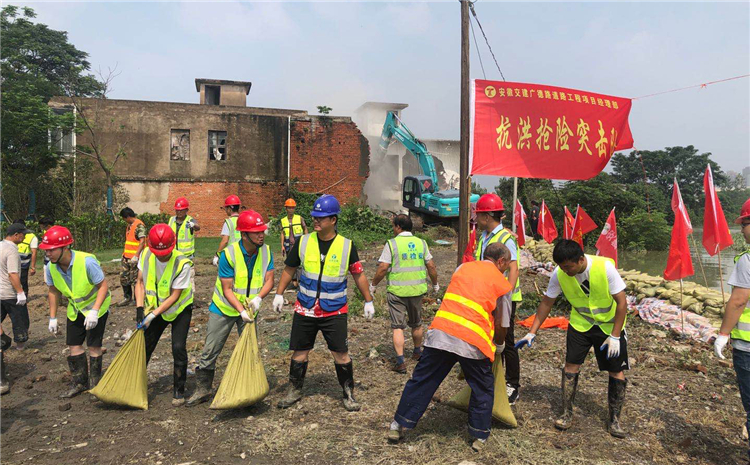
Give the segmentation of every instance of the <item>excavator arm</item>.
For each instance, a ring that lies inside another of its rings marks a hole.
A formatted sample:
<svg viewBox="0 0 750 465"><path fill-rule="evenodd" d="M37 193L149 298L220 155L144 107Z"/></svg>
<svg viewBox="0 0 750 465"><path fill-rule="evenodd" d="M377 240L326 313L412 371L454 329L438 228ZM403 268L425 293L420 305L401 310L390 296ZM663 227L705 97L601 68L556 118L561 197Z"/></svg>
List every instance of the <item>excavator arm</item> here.
<svg viewBox="0 0 750 465"><path fill-rule="evenodd" d="M424 143L417 139L414 135L408 128L394 113L389 111L387 114L380 141L380 148L383 154L385 154L394 137L402 143L406 148L417 160L424 175L431 178L436 192L439 186L438 179L432 155L428 151Z"/></svg>

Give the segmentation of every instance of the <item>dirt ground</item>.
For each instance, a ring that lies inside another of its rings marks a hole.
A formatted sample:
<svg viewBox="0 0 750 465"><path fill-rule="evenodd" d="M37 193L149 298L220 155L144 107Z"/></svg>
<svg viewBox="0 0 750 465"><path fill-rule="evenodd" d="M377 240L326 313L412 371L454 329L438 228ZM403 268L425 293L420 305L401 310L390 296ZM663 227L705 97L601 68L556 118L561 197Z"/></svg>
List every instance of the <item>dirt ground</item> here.
<svg viewBox="0 0 750 465"><path fill-rule="evenodd" d="M67 402L57 398L69 383L64 335L54 337L47 332L46 290L39 275L31 278L31 337L24 351L9 350L6 356L12 391L1 398L1 458L3 464L209 464L242 463L390 464L394 463L455 464L468 460L480 464L735 464L744 461L747 447L740 437L744 416L731 363L719 364L708 345L678 340L665 331L631 317L627 328L632 370L628 374L630 383L622 419L631 436L619 441L605 431L607 375L597 371L592 353L582 372L573 428L565 433L556 431L552 424L560 408L560 370L564 355L564 331L542 329L533 347L521 353L521 396L513 408L520 424L516 430L496 426L484 451L474 454L469 447L465 413L454 410L443 403L465 384L452 375L445 380L421 422L400 445L389 445L384 438L408 376L390 372L392 352L389 323L383 306L385 285L378 287L378 317L371 322L353 314L349 319L351 355L355 363L356 396L363 405L361 412L344 411L332 359L321 336L311 354L303 401L286 411L275 408L285 387L289 361L290 305L280 318L271 309L268 297L261 311L261 350L271 390L264 402L242 410L222 412L210 410L207 403L192 408L171 406L172 362L168 330L164 335L149 366L149 410L135 411L109 407L85 393ZM194 327L187 338L191 369L186 392L191 394L195 380L192 372L203 345L210 297L217 271L208 260L198 260L196 296L201 306L193 312ZM111 362L118 348L114 336L133 326L134 308L113 308L107 326L105 366ZM433 247L442 287L446 286L455 264L455 247ZM522 282L527 294L546 288L546 277L523 273ZM216 389L237 338L233 333L219 360L215 384ZM361 252L369 277L373 276L380 246ZM115 266L106 266L114 302L121 298ZM437 306L429 302L423 310L428 322ZM516 326L516 339L525 335L525 328ZM280 257L276 257L277 280L282 266ZM416 362L406 360L410 372Z"/></svg>

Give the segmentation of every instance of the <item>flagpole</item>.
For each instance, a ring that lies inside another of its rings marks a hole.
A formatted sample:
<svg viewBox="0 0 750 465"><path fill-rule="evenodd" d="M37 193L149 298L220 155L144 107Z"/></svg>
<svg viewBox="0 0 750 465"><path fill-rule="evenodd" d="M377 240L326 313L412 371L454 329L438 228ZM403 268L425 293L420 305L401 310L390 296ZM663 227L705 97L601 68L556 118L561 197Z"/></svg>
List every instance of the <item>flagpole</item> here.
<svg viewBox="0 0 750 465"><path fill-rule="evenodd" d="M682 330L681 338L685 337L684 323L684 319L683 300L684 296L683 291L683 280L684 279L680 278L680 311Z"/></svg>
<svg viewBox="0 0 750 465"><path fill-rule="evenodd" d="M701 255L700 251L695 240L693 232L690 233L690 234L698 259L704 281L707 288L709 287L707 280L702 262Z"/></svg>
<svg viewBox="0 0 750 465"><path fill-rule="evenodd" d="M513 179L513 207L512 212L515 212L517 201L518 179L519 178L515 177ZM515 222L515 218L513 218L511 222L512 224L512 232L516 233L517 231ZM522 220L522 216L521 214L521 218Z"/></svg>
<svg viewBox="0 0 750 465"><path fill-rule="evenodd" d="M722 308L724 308L726 304L724 289L723 272L722 267L721 256L721 252L722 251L718 250L718 262L719 268L720 281L720 285L722 297ZM717 244L717 249L718 249L718 245Z"/></svg>

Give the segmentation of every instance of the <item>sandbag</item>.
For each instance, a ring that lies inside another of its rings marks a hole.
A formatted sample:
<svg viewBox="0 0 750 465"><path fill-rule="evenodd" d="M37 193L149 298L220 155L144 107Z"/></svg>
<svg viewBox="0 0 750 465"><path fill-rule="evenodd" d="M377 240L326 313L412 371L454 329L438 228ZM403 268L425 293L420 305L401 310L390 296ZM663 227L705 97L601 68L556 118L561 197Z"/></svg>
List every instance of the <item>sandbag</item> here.
<svg viewBox="0 0 750 465"><path fill-rule="evenodd" d="M146 410L148 406L146 356L144 330L140 329L135 331L125 344L121 348L97 385L89 392L103 402L117 405Z"/></svg>
<svg viewBox="0 0 750 465"><path fill-rule="evenodd" d="M667 289L661 286L659 286L655 288L655 293L659 295L660 295L668 290Z"/></svg>
<svg viewBox="0 0 750 465"><path fill-rule="evenodd" d="M641 288L641 293L648 297L654 297L656 294L656 288Z"/></svg>
<svg viewBox="0 0 750 465"><path fill-rule="evenodd" d="M512 411L508 400L505 379L505 372L500 353L496 353L492 369L495 381L494 384L494 401L492 411L492 417L496 420L506 425L514 428L517 427L517 421ZM465 386L462 390L451 398L446 404L452 407L467 412L471 393L471 387Z"/></svg>
<svg viewBox="0 0 750 465"><path fill-rule="evenodd" d="M705 305L713 307L721 308L724 306L723 302L720 298L718 299L713 298L709 298L704 301Z"/></svg>
<svg viewBox="0 0 750 465"><path fill-rule="evenodd" d="M681 307L683 309L687 309L698 302L696 298L684 296Z"/></svg>
<svg viewBox="0 0 750 465"><path fill-rule="evenodd" d="M680 286L679 283L675 282L666 282L664 285L665 288L671 290L675 290L679 289Z"/></svg>
<svg viewBox="0 0 750 465"><path fill-rule="evenodd" d="M723 310L722 308L712 306L704 305L704 313L716 316L721 315Z"/></svg>
<svg viewBox="0 0 750 465"><path fill-rule="evenodd" d="M703 309L703 305L699 302L697 302L687 307L687 310L700 315L704 313Z"/></svg>
<svg viewBox="0 0 750 465"><path fill-rule="evenodd" d="M220 410L240 408L252 405L264 399L269 394L269 386L259 351L256 330L256 321L245 325L244 329L232 354L226 370L210 408Z"/></svg>
<svg viewBox="0 0 750 465"><path fill-rule="evenodd" d="M646 296L646 294L640 293L642 294L637 294L636 297L637 302L639 302L643 300Z"/></svg>

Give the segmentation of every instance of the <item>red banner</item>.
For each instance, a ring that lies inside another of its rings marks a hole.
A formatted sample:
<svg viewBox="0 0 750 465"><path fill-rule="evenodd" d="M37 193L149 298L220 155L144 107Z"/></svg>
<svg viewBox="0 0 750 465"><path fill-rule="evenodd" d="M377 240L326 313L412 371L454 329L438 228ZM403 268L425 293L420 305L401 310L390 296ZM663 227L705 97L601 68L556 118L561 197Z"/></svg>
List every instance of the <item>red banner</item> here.
<svg viewBox="0 0 750 465"><path fill-rule="evenodd" d="M614 152L633 147L633 138L627 120L633 102L629 99L558 87L498 81L474 80L472 97L470 153L471 175L492 175L518 177L575 180L590 179L602 171Z"/></svg>

